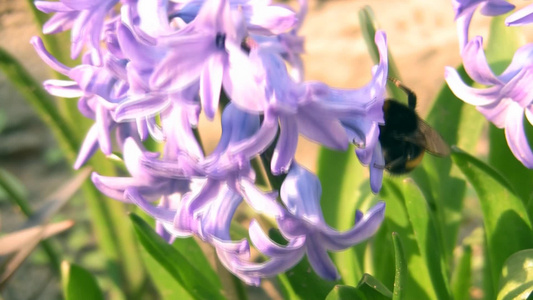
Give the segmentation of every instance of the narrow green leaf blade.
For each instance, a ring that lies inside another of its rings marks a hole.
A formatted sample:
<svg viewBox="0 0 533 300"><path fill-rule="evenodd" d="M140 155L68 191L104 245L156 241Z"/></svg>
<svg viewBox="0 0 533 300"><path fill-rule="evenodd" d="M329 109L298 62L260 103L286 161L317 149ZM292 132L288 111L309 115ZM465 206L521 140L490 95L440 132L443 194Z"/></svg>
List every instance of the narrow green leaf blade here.
<svg viewBox="0 0 533 300"><path fill-rule="evenodd" d="M505 263L502 270L499 287L500 287L497 299L500 300L525 299L530 299L533 292L533 249L526 249L518 252L509 257L509 258Z"/></svg>
<svg viewBox="0 0 533 300"><path fill-rule="evenodd" d="M401 239L397 232L392 232L392 238L394 246L395 254L395 277L393 295L392 300L398 300L405 299L403 289L404 291L407 274L407 264Z"/></svg>
<svg viewBox="0 0 533 300"><path fill-rule="evenodd" d="M103 300L104 298L100 289L95 279L92 274L80 266L63 261L61 267L63 293L66 300Z"/></svg>
<svg viewBox="0 0 533 300"><path fill-rule="evenodd" d="M362 278L357 287L358 290L360 291L370 299L391 299L393 295L392 294L389 289L385 286L378 280L369 274L364 274Z"/></svg>
<svg viewBox="0 0 533 300"><path fill-rule="evenodd" d="M463 252L458 264L455 269L452 278L452 283L451 281L453 295L455 300L466 300L470 299L469 291L472 280L471 278L472 274L472 248L468 245L462 247Z"/></svg>
<svg viewBox="0 0 533 300"><path fill-rule="evenodd" d="M149 275L160 296L164 300L171 300L178 299L189 300L194 299L176 280L158 261L151 256L145 248L140 250L141 257Z"/></svg>
<svg viewBox="0 0 533 300"><path fill-rule="evenodd" d="M16 59L5 50L0 47L0 69L12 83L15 87L34 109L49 128L51 128L55 136L58 140L67 157L74 161L79 145L79 140L75 132L71 131L71 127L58 111L53 99L44 89Z"/></svg>
<svg viewBox="0 0 533 300"><path fill-rule="evenodd" d="M385 177L383 183L383 187L379 195L386 203L385 219L381 229L390 232L397 232L402 238L402 243L404 247L405 258L408 263L407 267L408 271L405 284L404 285L404 299L434 299L435 295L431 285L431 279L427 264L421 254L408 216L403 193L401 187L402 183L398 178L390 177ZM375 266L380 266L375 270L381 280L385 274L395 274L395 269L394 262L387 264L381 264L384 254L387 258L390 255L384 249L394 249L392 238L389 238L388 244L382 243L378 249L373 244L373 261Z"/></svg>
<svg viewBox="0 0 533 300"><path fill-rule="evenodd" d="M452 158L454 162L460 169L475 189L481 204L483 215L484 226L487 243L487 253L491 272L492 286L497 287L499 275L505 261L509 256L517 251L533 247L533 232L530 220L523 202L516 195L512 193L509 183L499 174L493 169L479 160L454 147L452 154Z"/></svg>
<svg viewBox="0 0 533 300"><path fill-rule="evenodd" d="M462 217L463 204L466 188L464 180L455 177L452 172L452 164L450 158L443 158L426 155L421 166L414 171L411 175L430 204L437 220L438 238L443 246L446 264L450 266L453 262L453 250L456 246L458 233ZM430 111L425 119L443 138L449 145L459 145L470 151L474 150L478 143L484 125L486 121L473 106L467 105L455 96L446 83L444 83L435 100ZM461 66L456 69L466 84L472 84L472 80L467 76L464 68Z"/></svg>
<svg viewBox="0 0 533 300"><path fill-rule="evenodd" d="M351 146L348 151L342 152L335 151L322 147L319 153L317 173L322 185L322 193L321 206L326 222L338 230L346 230L353 226L356 208L365 211L365 207L359 207L356 199L360 199L368 195L369 191L368 187L364 190L360 188L367 179L363 176L364 168L357 160L353 146ZM332 253L332 257L338 268L344 283L350 285L356 285L363 274L362 255L355 256L353 248L348 250L340 252Z"/></svg>
<svg viewBox="0 0 533 300"><path fill-rule="evenodd" d="M417 242L419 251L427 266L431 281L431 290L434 291L436 297L440 299L451 299L451 294L445 271L445 262L443 250L439 240L434 238L438 235L436 228L434 217L427 206L427 202L421 192L412 180L407 179L403 181L402 189L405 199L405 203L410 222Z"/></svg>
<svg viewBox="0 0 533 300"><path fill-rule="evenodd" d="M364 275L358 285L355 287L344 285L336 285L331 291L326 298L326 300L340 300L363 299L383 300L387 300L392 298L392 293L378 280L368 274L364 274Z"/></svg>
<svg viewBox="0 0 533 300"><path fill-rule="evenodd" d="M178 283L195 299L224 299L220 291L220 287L211 285L206 277L180 253L156 234L152 228L143 220L138 216L132 213L130 218L134 226L135 232L140 242L146 250L167 272L171 274Z"/></svg>
<svg viewBox="0 0 533 300"><path fill-rule="evenodd" d="M362 293L358 291L355 287L344 285L336 285L327 296L325 300L339 300L360 299L366 299Z"/></svg>

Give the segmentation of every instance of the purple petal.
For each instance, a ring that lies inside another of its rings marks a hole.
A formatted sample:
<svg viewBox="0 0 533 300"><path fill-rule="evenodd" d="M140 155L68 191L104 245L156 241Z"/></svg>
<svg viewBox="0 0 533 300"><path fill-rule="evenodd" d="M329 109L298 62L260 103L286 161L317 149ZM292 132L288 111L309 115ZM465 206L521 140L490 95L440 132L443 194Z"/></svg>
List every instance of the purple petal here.
<svg viewBox="0 0 533 300"><path fill-rule="evenodd" d="M203 108L207 118L211 120L213 119L217 111L219 101L222 82L224 67L224 62L225 58L223 54L219 53L216 53L207 58L207 65L202 70L200 78L200 97Z"/></svg>
<svg viewBox="0 0 533 300"><path fill-rule="evenodd" d="M469 40L469 28L473 15L475 11L476 7L471 7L471 8L467 10L463 13L460 15L456 13L456 22L457 34L459 42L460 53L462 53Z"/></svg>
<svg viewBox="0 0 533 300"><path fill-rule="evenodd" d="M91 179L97 189L104 194L109 197L123 202L130 203L130 201L124 197L124 192L127 187L133 186L137 183L133 178L129 177L109 177L100 175L95 172L92 172Z"/></svg>
<svg viewBox="0 0 533 300"><path fill-rule="evenodd" d="M513 100L506 98L501 99L503 100L498 101L486 106L478 106L477 109L480 112L491 122L498 128L504 128L505 126L508 114L508 107L512 104Z"/></svg>
<svg viewBox="0 0 533 300"><path fill-rule="evenodd" d="M506 82L510 81L515 76L525 67L523 66L531 65L531 61L533 60L533 43L529 43L519 48L517 51L516 51L510 64L505 70L499 77L500 81Z"/></svg>
<svg viewBox="0 0 533 300"><path fill-rule="evenodd" d="M336 268L323 245L321 240L319 240L317 236L312 235L308 237L306 248L308 260L312 267L315 272L320 276L328 280L336 280L341 279L339 275Z"/></svg>
<svg viewBox="0 0 533 300"><path fill-rule="evenodd" d="M67 6L63 3L59 2L41 1L35 1L34 4L36 8L46 14L60 12L65 12L72 11L72 9Z"/></svg>
<svg viewBox="0 0 533 300"><path fill-rule="evenodd" d="M294 239L292 243L286 246L282 246L273 242L264 232L261 228L258 222L255 219L250 222L249 229L249 235L252 242L255 247L262 253L270 257L283 256L288 254L294 251L300 250L305 245L306 237L301 237Z"/></svg>
<svg viewBox="0 0 533 300"><path fill-rule="evenodd" d="M170 106L171 102L170 97L161 95L150 94L146 94L140 97L132 98L127 99L118 105L114 113L114 119L118 122L122 122L128 120L132 120L140 118L152 117L162 112Z"/></svg>
<svg viewBox="0 0 533 300"><path fill-rule="evenodd" d="M310 234L310 230L307 225L305 221L294 216L289 213L284 213L282 217L277 218L278 227L280 231L285 238L289 240L300 237L303 237Z"/></svg>
<svg viewBox="0 0 533 300"><path fill-rule="evenodd" d="M504 23L508 26L517 26L529 24L533 21L533 4L530 4L507 17Z"/></svg>
<svg viewBox="0 0 533 300"><path fill-rule="evenodd" d="M468 42L462 53L463 60L465 69L469 76L475 81L481 84L486 85L497 85L502 83L494 74L491 69L487 62L483 48L483 40L481 36L476 36L475 38Z"/></svg>
<svg viewBox="0 0 533 300"><path fill-rule="evenodd" d="M339 120L332 116L324 115L319 109L317 112L316 107L309 107L312 105L308 105L300 108L297 120L298 122L298 129L300 133L313 141L315 141L329 148L337 150L347 150L349 142L347 135Z"/></svg>
<svg viewBox="0 0 533 300"><path fill-rule="evenodd" d="M275 138L277 133L278 125L277 120L267 117L263 121L260 128L256 134L245 140L229 147L228 151L231 155L236 156L240 154L244 156L248 159L257 155L265 151L266 148L272 143Z"/></svg>
<svg viewBox="0 0 533 300"><path fill-rule="evenodd" d="M247 139L255 134L260 129L260 121L259 116L247 113L236 107L236 105L229 103L224 109L221 122L222 128L222 134L216 148L211 155L222 155L230 145L235 145Z"/></svg>
<svg viewBox="0 0 533 300"><path fill-rule="evenodd" d="M79 86L76 82L72 81L58 80L46 80L43 84L44 88L51 94L55 96L66 98L77 98L83 96L84 92L80 90Z"/></svg>
<svg viewBox="0 0 533 300"><path fill-rule="evenodd" d="M328 227L323 229L321 236L324 242L327 246L326 247L332 250L337 251L345 249L363 241L374 235L379 228L384 218L385 208L385 202L379 202L371 208L361 219L356 222L353 228L345 232L339 232Z"/></svg>
<svg viewBox="0 0 533 300"><path fill-rule="evenodd" d="M46 49L43 43L41 38L37 36L31 38L30 42L34 47L37 53L42 60L53 69L58 72L68 77L69 71L70 73L70 68L66 66L61 63L50 54Z"/></svg>
<svg viewBox="0 0 533 300"><path fill-rule="evenodd" d="M248 204L255 210L261 213L268 214L266 215L277 217L282 215L282 209L279 204L276 203L276 195L266 194L261 191L248 179L242 178L238 183L238 187L243 196Z"/></svg>
<svg viewBox="0 0 533 300"><path fill-rule="evenodd" d="M202 220L199 234L209 239L211 238L215 238L223 240L231 240L230 235L230 225L236 210L242 201L242 197L227 187L226 185L211 203Z"/></svg>
<svg viewBox="0 0 533 300"><path fill-rule="evenodd" d="M283 116L279 118L280 124L280 134L278 138L271 162L271 170L274 175L278 175L283 173L287 173L294 157L296 150L298 142L298 130L297 121L292 117L283 117Z"/></svg>
<svg viewBox="0 0 533 300"><path fill-rule="evenodd" d="M515 103L513 103L508 107L505 128L505 135L510 149L516 158L523 164L528 168L533 168L533 153L530 147L526 136L524 130L523 119L524 111L522 107Z"/></svg>
<svg viewBox="0 0 533 300"><path fill-rule="evenodd" d="M320 197L322 192L320 182L317 176L295 163L294 163L282 185L280 191L280 196L288 211L292 214L313 224L321 224L325 222L322 213L320 205Z"/></svg>
<svg viewBox="0 0 533 300"><path fill-rule="evenodd" d="M216 49L211 36L200 35L188 38L185 42L174 45L174 49L163 59L159 63L155 69L150 80L150 85L156 90L161 89L180 90L192 84L199 79L201 73L209 57Z"/></svg>
<svg viewBox="0 0 533 300"><path fill-rule="evenodd" d="M533 89L531 89L530 85L533 80L533 65L529 65L525 67L515 76L501 89L500 93L503 97L510 98L521 106L524 107L528 106L532 102L533 96Z"/></svg>
<svg viewBox="0 0 533 300"><path fill-rule="evenodd" d="M480 11L483 15L488 16L498 16L506 13L509 12L515 8L516 7L512 4L504 0L489 0L484 3Z"/></svg>
<svg viewBox="0 0 533 300"><path fill-rule="evenodd" d="M59 12L52 16L43 26L43 34L54 34L62 32L70 29L73 25L75 20L79 15L79 11L69 11L65 12Z"/></svg>
<svg viewBox="0 0 533 300"><path fill-rule="evenodd" d="M95 153L98 148L98 129L95 123L89 130L86 136L78 153L78 155L74 164L74 169L79 169L89 159Z"/></svg>
<svg viewBox="0 0 533 300"><path fill-rule="evenodd" d="M256 73L257 69L246 54L241 50L240 46L234 44L226 40L226 47L228 54L228 67L224 68L223 86L231 101L242 109L252 112L262 112L265 108L266 105L265 92L262 86L259 82L259 77Z"/></svg>
<svg viewBox="0 0 533 300"><path fill-rule="evenodd" d="M156 219L163 222L172 223L176 212L163 207L157 207L148 202L139 192L136 188L127 187L123 195L130 201L138 206L144 211L151 216Z"/></svg>
<svg viewBox="0 0 533 300"><path fill-rule="evenodd" d="M297 24L297 19L294 12L289 9L279 6L275 6L257 7L250 6L246 7L243 7L245 15L247 15L248 30L251 32L262 35L277 35L290 30ZM246 8L252 8L249 12Z"/></svg>
<svg viewBox="0 0 533 300"><path fill-rule="evenodd" d="M155 180L151 175L147 173L145 169L141 163L145 156L142 150L134 139L130 137L125 140L123 153L124 157L124 162L129 172L133 177L137 179L145 182L145 184L149 184Z"/></svg>
<svg viewBox="0 0 533 300"><path fill-rule="evenodd" d="M99 145L101 150L105 155L109 155L112 153L112 149L110 133L110 117L108 112L102 105L98 105L96 109L96 118L95 123L98 127L98 137Z"/></svg>
<svg viewBox="0 0 533 300"><path fill-rule="evenodd" d="M456 96L460 99L469 104L477 106L484 105L488 105L493 103L498 100L501 88L500 86L495 86L488 88L484 89L480 89L472 88L465 84L463 80L460 77L456 70L450 67L445 67L445 73L444 77L449 87Z"/></svg>

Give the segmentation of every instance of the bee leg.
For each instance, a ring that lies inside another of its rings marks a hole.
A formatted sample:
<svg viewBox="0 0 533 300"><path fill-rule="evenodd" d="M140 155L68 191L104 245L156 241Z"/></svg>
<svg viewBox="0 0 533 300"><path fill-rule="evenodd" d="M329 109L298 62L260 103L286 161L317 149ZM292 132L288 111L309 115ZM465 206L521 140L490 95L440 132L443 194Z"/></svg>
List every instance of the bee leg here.
<svg viewBox="0 0 533 300"><path fill-rule="evenodd" d="M405 157L401 156L403 157L398 157L398 158L392 161L391 161L385 165L385 169L390 170L399 167L403 165L407 162L409 158L407 157Z"/></svg>
<svg viewBox="0 0 533 300"><path fill-rule="evenodd" d="M397 79L389 77L389 81L393 82L397 87L401 89L407 94L408 98L408 107L412 110L414 110L416 108L417 100L416 94L410 89L405 86Z"/></svg>

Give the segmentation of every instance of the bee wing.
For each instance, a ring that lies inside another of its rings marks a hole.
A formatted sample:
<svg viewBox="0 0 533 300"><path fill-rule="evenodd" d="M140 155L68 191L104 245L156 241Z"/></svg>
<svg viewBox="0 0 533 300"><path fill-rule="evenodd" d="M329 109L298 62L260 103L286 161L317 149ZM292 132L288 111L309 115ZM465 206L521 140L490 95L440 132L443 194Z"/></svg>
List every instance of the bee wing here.
<svg viewBox="0 0 533 300"><path fill-rule="evenodd" d="M420 134L422 134L424 138L419 140L424 142L424 144L420 145L426 149L430 153L434 155L441 156L449 156L451 151L449 146L443 139L438 132L421 119L419 117L418 122L418 127Z"/></svg>

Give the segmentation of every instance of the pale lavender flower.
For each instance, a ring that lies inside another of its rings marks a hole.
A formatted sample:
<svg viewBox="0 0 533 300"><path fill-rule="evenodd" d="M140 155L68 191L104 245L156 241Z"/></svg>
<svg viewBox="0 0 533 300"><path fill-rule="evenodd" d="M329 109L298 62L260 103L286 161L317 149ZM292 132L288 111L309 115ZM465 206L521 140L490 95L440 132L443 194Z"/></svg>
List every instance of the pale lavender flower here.
<svg viewBox="0 0 533 300"><path fill-rule="evenodd" d="M114 76L114 73L109 71L105 66L101 67L94 66L90 60L91 56L85 58L86 63L73 68L70 68L57 61L51 54L47 52L42 41L39 37L35 37L30 40L39 55L48 65L58 72L72 79L74 81L56 80L48 80L44 82L45 89L50 93L57 96L69 98L79 98L78 105L81 113L85 116L95 120L95 124L90 128L88 132L74 166L78 168L92 156L98 147L101 149L104 154L110 155L112 151L111 132L117 125L111 117L111 112L116 106L123 90L123 86L119 79ZM112 64L111 58L104 60Z"/></svg>
<svg viewBox="0 0 533 300"><path fill-rule="evenodd" d="M254 67L241 47L246 34L244 19L240 10L231 10L227 0L208 0L202 6L196 17L185 27L167 36L160 36L157 40L158 45L173 48L158 64L151 78L151 84L154 90L178 91L199 81L199 90L202 107L207 117L213 118L218 106L220 95L221 85L234 103L247 110L258 112L262 111L265 103L258 86Z"/></svg>
<svg viewBox="0 0 533 300"><path fill-rule="evenodd" d="M249 56L257 65L264 70L265 76L261 82L268 104L261 128L254 136L231 149L231 153L243 152L246 158L250 158L260 153L275 139L279 124L280 132L271 163L271 170L273 174L287 173L296 150L297 140L299 134L332 149L346 150L350 141L358 146L357 154L363 164L371 164L371 186L375 192L379 191L383 169L383 159L379 146L379 124L384 122L382 109L384 98L388 67L386 37L383 32L377 32L376 41L380 55L380 63L374 68L372 80L365 86L359 89L336 89L319 82L296 83L291 79L277 49L261 48L253 49Z"/></svg>
<svg viewBox="0 0 533 300"><path fill-rule="evenodd" d="M469 40L469 27L474 13L478 7L481 7L480 12L486 16L496 16L507 13L515 8L515 6L504 0L452 0L452 4L454 11L460 50L462 52Z"/></svg>
<svg viewBox="0 0 533 300"><path fill-rule="evenodd" d="M533 168L533 154L524 131L523 119L525 114L530 124L533 124L533 90L530 85L533 80L533 44L526 45L517 50L510 64L501 75L497 76L493 73L487 62L483 48L483 41L481 37L477 37L468 43L463 52L463 61L466 72L475 81L489 87L484 89L471 88L464 83L456 71L450 67L446 67L445 76L448 85L457 97L468 103L473 105L490 121L499 128L504 128L508 145L515 157L528 168Z"/></svg>
<svg viewBox="0 0 533 300"><path fill-rule="evenodd" d="M113 17L113 8L120 0L79 0L75 1L69 0L62 0L58 2L44 1L34 1L35 6L44 13L56 13L43 25L43 33L48 34L52 34L71 29L71 58L74 59L79 56L84 46L88 46L91 50L95 50L97 53L101 53L100 46L104 25L107 17Z"/></svg>
<svg viewBox="0 0 533 300"><path fill-rule="evenodd" d="M250 226L250 239L259 251L271 259L263 263L254 263L246 260L246 256L231 256L231 262L226 261L227 265L231 265L235 274L242 278L268 277L286 271L294 266L305 254L316 273L325 279L334 280L339 278L338 273L328 254L328 251L338 251L348 248L369 238L376 232L384 218L385 206L384 202L379 202L364 215L359 211L355 212L355 226L344 232L340 232L328 226L324 219L320 206L321 188L320 183L317 177L297 164L293 164L281 188L281 198L286 209L276 219L282 234L288 241L288 245L282 246L270 240L260 228L257 222L253 221Z"/></svg>

